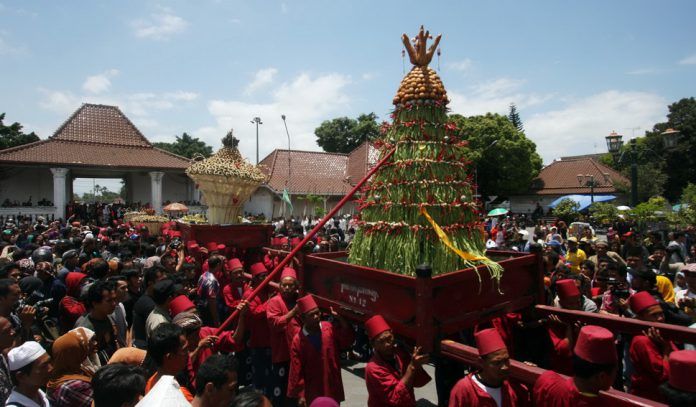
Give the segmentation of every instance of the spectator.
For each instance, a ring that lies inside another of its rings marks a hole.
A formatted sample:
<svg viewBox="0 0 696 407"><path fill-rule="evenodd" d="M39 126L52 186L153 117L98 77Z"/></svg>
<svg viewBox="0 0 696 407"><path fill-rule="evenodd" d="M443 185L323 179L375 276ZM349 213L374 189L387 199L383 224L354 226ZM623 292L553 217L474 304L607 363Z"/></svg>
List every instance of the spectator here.
<svg viewBox="0 0 696 407"><path fill-rule="evenodd" d="M12 390L12 381L10 371L8 365L7 354L14 344L16 334L9 320L4 317L0 317L0 405L4 405Z"/></svg>
<svg viewBox="0 0 696 407"><path fill-rule="evenodd" d="M87 314L79 318L75 326L77 328L82 327L87 328L95 333L95 337L97 344L97 349L99 360L101 364L106 364L111 356L118 349L117 340L117 332L114 323L110 317L116 307L116 299L115 288L113 283L105 281L98 281L89 287L87 294L87 304L90 310Z"/></svg>
<svg viewBox="0 0 696 407"><path fill-rule="evenodd" d="M128 326L130 328L133 324L133 309L136 303L142 294L142 274L140 270L136 268L131 268L123 270L123 274L126 278L127 284L127 293L126 297L122 302L124 309Z"/></svg>
<svg viewBox="0 0 696 407"><path fill-rule="evenodd" d="M218 307L217 302L220 295L220 288L218 280L215 277L215 273L220 273L223 264L222 257L217 255L211 255L208 260L208 270L201 275L198 282L198 305L203 321L208 325L217 327L220 322L218 312Z"/></svg>
<svg viewBox="0 0 696 407"><path fill-rule="evenodd" d="M115 364L102 367L92 378L92 383L94 403L94 407L134 407L143 396L145 392L145 387L146 383L141 368L119 364Z"/></svg>
<svg viewBox="0 0 696 407"><path fill-rule="evenodd" d="M570 236L566 241L568 249L566 256L566 261L570 264L571 272L574 273L580 273L580 266L587 258L586 254L583 250L578 248L578 239L574 236Z"/></svg>
<svg viewBox="0 0 696 407"><path fill-rule="evenodd" d="M18 310L18 315L15 311L20 298L21 290L16 280L12 279L0 279L0 315L10 321L14 330L18 335L15 341L17 345L27 340L33 336L31 328L35 318L36 310L33 306L25 306Z"/></svg>
<svg viewBox="0 0 696 407"><path fill-rule="evenodd" d="M171 322L171 318L169 314L169 306L176 293L175 287L173 281L168 279L155 282L152 293L153 300L156 304L152 311L147 318L146 323L146 336L148 339L156 327L162 323Z"/></svg>
<svg viewBox="0 0 696 407"><path fill-rule="evenodd" d="M264 396L261 392L253 390L249 390L237 395L232 402L231 407L271 407L275 404L271 404L270 400Z"/></svg>
<svg viewBox="0 0 696 407"><path fill-rule="evenodd" d="M618 263L626 265L624 259L616 252L609 250L609 243L605 240L597 240L595 243L596 254L588 258L594 263L598 266L599 264L598 260L603 257L607 257L612 260Z"/></svg>
<svg viewBox="0 0 696 407"><path fill-rule="evenodd" d="M64 334L74 327L77 320L86 313L86 308L83 303L79 300L81 291L84 284L88 282L87 275L79 272L69 272L65 277L67 289L66 296L61 299L59 303L59 321L60 333Z"/></svg>
<svg viewBox="0 0 696 407"><path fill-rule="evenodd" d="M156 368L156 372L147 380L145 391L146 395L151 390L162 376L168 375L173 376L184 370L188 359L187 344L186 337L182 329L171 323L162 323L155 328L148 340L147 357L152 360ZM180 385L180 390L187 401L192 402L193 396L189 390Z"/></svg>
<svg viewBox="0 0 696 407"><path fill-rule="evenodd" d="M152 298L153 292L153 287L156 282L166 278L163 267L154 267L145 269L144 278L145 291L142 295L136 302L133 308L133 345L144 350L147 346L146 325L146 321L149 315L155 307L155 303Z"/></svg>
<svg viewBox="0 0 696 407"><path fill-rule="evenodd" d="M11 372L13 382L15 386L9 396L6 402L5 406L44 407L49 407L50 403L46 395L41 389L46 386L52 370L50 357L38 342L28 341L8 352L8 365Z"/></svg>
<svg viewBox="0 0 696 407"><path fill-rule="evenodd" d="M58 338L52 345L52 360L53 368L51 379L47 385L47 392L53 406L62 407L91 407L92 397L91 377L93 372L82 370L82 363L95 350L88 335L83 328L79 328Z"/></svg>
<svg viewBox="0 0 696 407"><path fill-rule="evenodd" d="M631 284L632 288L637 292L646 291L652 295L660 305L664 314L666 323L687 326L691 325L691 318L682 311L673 303L667 303L661 294L657 291L656 287L657 277L654 272L644 267L636 269L631 269L629 272L632 277Z"/></svg>
<svg viewBox="0 0 696 407"><path fill-rule="evenodd" d="M237 362L232 355L212 355L199 367L196 377L196 394L191 404L194 407L211 407L226 406L230 404L237 391Z"/></svg>
<svg viewBox="0 0 696 407"><path fill-rule="evenodd" d="M128 331L128 326L126 318L126 313L123 302L128 296L127 281L126 277L122 275L108 277L108 281L112 282L115 286L116 300L117 304L115 310L110 316L110 317L114 322L116 326L118 334L118 342L120 347L127 346L130 344L127 337Z"/></svg>

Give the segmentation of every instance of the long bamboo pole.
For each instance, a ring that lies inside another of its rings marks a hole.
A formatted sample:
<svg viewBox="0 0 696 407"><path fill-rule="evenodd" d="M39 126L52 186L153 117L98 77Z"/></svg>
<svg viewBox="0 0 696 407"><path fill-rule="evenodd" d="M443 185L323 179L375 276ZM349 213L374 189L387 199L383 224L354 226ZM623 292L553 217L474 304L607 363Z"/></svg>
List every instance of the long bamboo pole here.
<svg viewBox="0 0 696 407"><path fill-rule="evenodd" d="M369 179L379 168L389 160L396 150L396 147L390 151L366 174L364 178L357 183L354 188L345 195L342 199L304 238L268 275L251 293L247 300L251 300L257 296L271 281L291 260L313 237L338 211L341 207L345 205L353 196ZM216 331L215 335L219 335L227 326L235 320L239 313L239 311L235 309L231 315L226 319Z"/></svg>

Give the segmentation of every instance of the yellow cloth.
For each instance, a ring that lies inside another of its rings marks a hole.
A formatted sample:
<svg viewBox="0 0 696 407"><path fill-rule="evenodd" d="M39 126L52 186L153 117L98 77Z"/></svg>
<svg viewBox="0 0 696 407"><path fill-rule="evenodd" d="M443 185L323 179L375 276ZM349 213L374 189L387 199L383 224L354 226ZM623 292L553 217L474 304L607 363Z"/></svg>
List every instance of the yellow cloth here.
<svg viewBox="0 0 696 407"><path fill-rule="evenodd" d="M470 253L461 250L457 248L452 244L450 240L444 232L439 226L432 218L424 207L420 207L420 212L428 221L431 224L442 243L446 245L449 249L453 251L459 256L466 261L480 261L487 260L487 258L474 255Z"/></svg>
<svg viewBox="0 0 696 407"><path fill-rule="evenodd" d="M674 303L675 301L675 295L673 285L671 281L665 276L657 275L657 290L661 295L665 302L669 302Z"/></svg>
<svg viewBox="0 0 696 407"><path fill-rule="evenodd" d="M571 267L571 272L576 273L580 273L580 266L587 258L587 257L584 251L580 249L576 249L578 250L574 253L569 251L566 255L566 262L571 264L570 269Z"/></svg>

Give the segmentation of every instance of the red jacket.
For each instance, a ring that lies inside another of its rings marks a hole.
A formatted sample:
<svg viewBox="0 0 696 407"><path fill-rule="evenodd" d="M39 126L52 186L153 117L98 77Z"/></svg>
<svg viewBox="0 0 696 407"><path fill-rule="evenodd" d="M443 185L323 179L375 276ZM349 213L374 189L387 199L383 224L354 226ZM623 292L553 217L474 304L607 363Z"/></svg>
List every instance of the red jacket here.
<svg viewBox="0 0 696 407"><path fill-rule="evenodd" d="M552 371L546 371L536 381L533 392L533 402L535 407L600 407L604 406L599 397L588 396L580 393L574 383L572 378L564 378Z"/></svg>
<svg viewBox="0 0 696 407"><path fill-rule="evenodd" d="M341 376L339 350L348 348L354 340L354 331L350 328L344 329L339 326L335 327L328 322L321 322L321 346L318 350L302 330L294 337L290 350L290 370L288 380L287 396L293 398L304 397L308 405L316 398L323 396L330 397L339 402L345 400Z"/></svg>
<svg viewBox="0 0 696 407"><path fill-rule="evenodd" d="M405 386L401 380L411 360L411 356L400 350L396 351L394 364L387 362L375 353L366 366L365 371L365 380L368 392L368 407L407 407L416 405L414 390ZM414 387L421 387L428 383L431 379L425 371L421 368L416 373L413 384Z"/></svg>
<svg viewBox="0 0 696 407"><path fill-rule="evenodd" d="M234 309L239 303L242 299L243 295L247 288L245 284L231 283L224 286L223 291L223 296L225 303L229 308Z"/></svg>
<svg viewBox="0 0 696 407"><path fill-rule="evenodd" d="M635 395L657 401L665 401L659 390L659 386L667 380L669 375L669 365L662 352L651 339L644 335L638 335L633 338L629 350L629 354L634 367L634 371L631 377L631 393ZM670 341L670 345L674 351L677 349Z"/></svg>
<svg viewBox="0 0 696 407"><path fill-rule="evenodd" d="M271 335L266 316L267 298L268 297L267 290L263 290L254 299L249 302L249 310L246 316L247 327L250 332L248 346L251 348L267 348L271 346L270 337ZM247 286L243 296L244 299L248 299L253 289L249 286Z"/></svg>
<svg viewBox="0 0 696 407"><path fill-rule="evenodd" d="M474 373L472 373L458 381L451 391L449 401L449 407L498 407L494 399L478 385L474 381L472 377ZM512 382L506 380L501 387L502 407L530 406L531 404L529 391L524 385Z"/></svg>
<svg viewBox="0 0 696 407"><path fill-rule="evenodd" d="M279 363L290 361L290 354L289 350L292 340L302 327L299 315L293 318L287 316L289 310L287 305L280 294L269 299L266 306L266 315L268 324L270 331L270 341L272 352L272 363Z"/></svg>
<svg viewBox="0 0 696 407"><path fill-rule="evenodd" d="M553 351L551 355L551 370L555 371L562 374L569 375L573 374L572 360L573 354L568 338L566 336L566 328L553 325L547 329L553 345Z"/></svg>

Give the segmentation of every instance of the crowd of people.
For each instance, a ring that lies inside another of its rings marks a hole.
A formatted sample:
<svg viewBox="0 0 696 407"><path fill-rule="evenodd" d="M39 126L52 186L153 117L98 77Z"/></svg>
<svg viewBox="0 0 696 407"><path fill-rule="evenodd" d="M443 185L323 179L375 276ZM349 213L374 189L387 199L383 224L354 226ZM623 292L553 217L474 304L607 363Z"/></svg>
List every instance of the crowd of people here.
<svg viewBox="0 0 696 407"><path fill-rule="evenodd" d="M350 323L333 309L320 309L314 297L303 293L293 262L282 271L276 285L257 288L282 258L259 248L242 250L222 242L184 240L176 222L165 223L159 231L113 219L107 224L70 218L66 221L8 219L3 226L0 247L0 395L6 406L110 406L157 405L166 399L169 406L336 406L345 399L341 374L342 359L351 358L366 361L365 378L369 406L416 406L414 390L432 380L423 368L431 358L418 347L410 349L398 340L386 320L377 314L358 326ZM669 342L654 325L639 336L618 335L597 326L583 326L554 317L544 319L530 313L510 314L484 322L454 338L478 347L479 367L449 364L436 356L439 405L459 406L478 405L592 405L600 391L610 387L673 405L696 405L696 385L689 373L694 373L696 358L692 345ZM542 245L547 303L560 308L693 327L696 320L696 274L694 230L675 231L662 240L659 233L640 235L636 230L609 233L605 241L586 229L575 237L557 225L539 225L531 239L516 231L520 252ZM335 251L348 247L355 230L349 217L335 218L303 248L308 252ZM276 219L271 248L287 251L299 243L317 219ZM511 358L549 370L529 388L509 377ZM233 312L240 317L227 320Z"/></svg>

